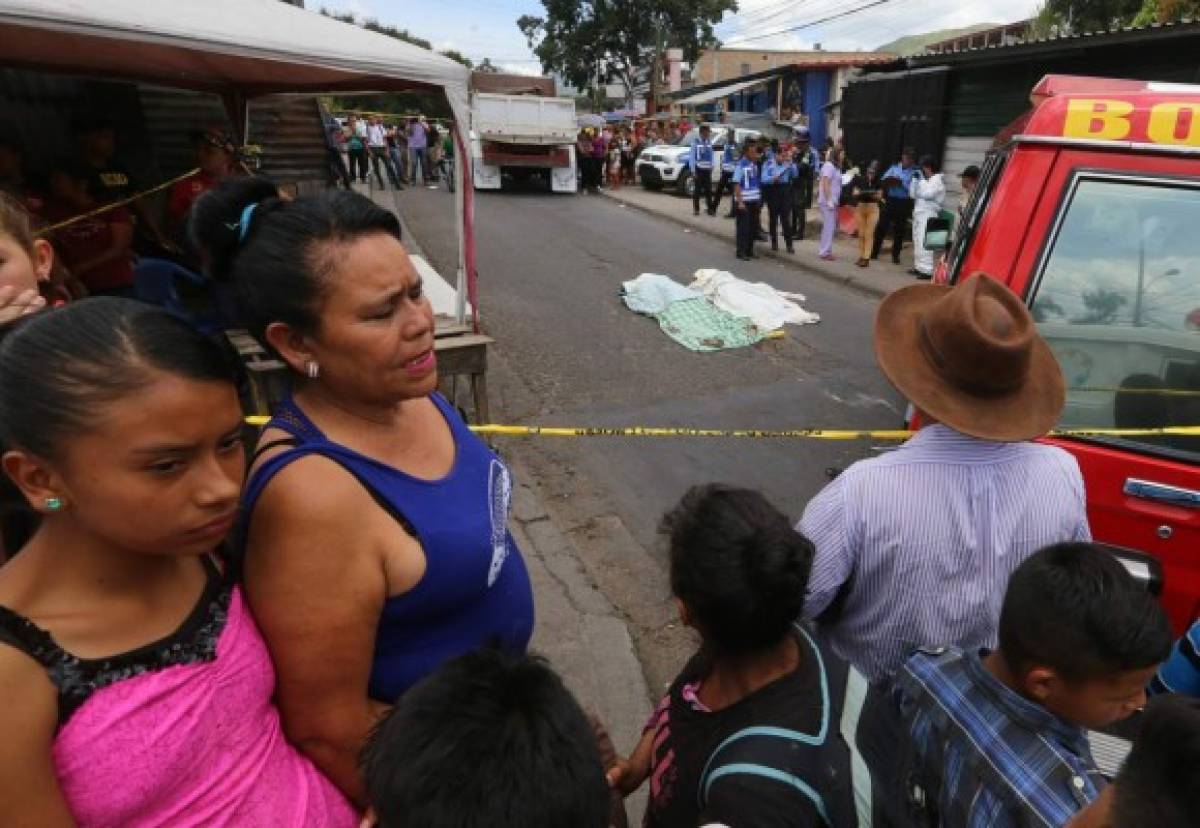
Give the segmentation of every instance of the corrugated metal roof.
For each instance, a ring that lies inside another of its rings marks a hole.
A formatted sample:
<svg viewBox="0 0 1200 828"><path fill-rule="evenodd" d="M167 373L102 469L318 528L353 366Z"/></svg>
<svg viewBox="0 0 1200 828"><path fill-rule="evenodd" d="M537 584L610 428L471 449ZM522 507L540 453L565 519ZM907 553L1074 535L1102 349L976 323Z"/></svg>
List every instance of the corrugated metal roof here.
<svg viewBox="0 0 1200 828"><path fill-rule="evenodd" d="M890 53L879 52L847 51L839 52L819 50L802 51L784 50L769 50L745 48L729 48L723 47L716 51L723 53L734 53L776 55L780 54L798 56L788 60L784 66L807 65L860 65L865 63L886 62L897 59L898 55Z"/></svg>
<svg viewBox="0 0 1200 828"><path fill-rule="evenodd" d="M702 103L730 95L754 85L766 82L766 79L759 79L725 85L692 94L687 97L675 99L677 104L695 104Z"/></svg>
<svg viewBox="0 0 1200 828"><path fill-rule="evenodd" d="M839 68L845 66L862 66L893 63L900 60L899 56L891 53L873 52L831 53L813 52L814 61L794 62L734 78L728 78L712 83L687 88L664 96L667 100L678 101L683 98L713 91L732 84L745 84L773 79L789 72ZM819 56L830 56L832 60L822 61ZM848 56L854 56L853 62L841 59Z"/></svg>
<svg viewBox="0 0 1200 828"><path fill-rule="evenodd" d="M1094 45L1155 39L1161 37L1179 36L1196 33L1200 35L1200 20L1185 19L1177 22L1157 23L1136 27L1130 26L1099 32L1088 32L1029 39L1012 44L984 46L950 52L928 52L908 58L910 65L919 66L941 63L958 63L997 57L1018 56L1024 53L1051 50L1056 48L1069 49L1084 48Z"/></svg>

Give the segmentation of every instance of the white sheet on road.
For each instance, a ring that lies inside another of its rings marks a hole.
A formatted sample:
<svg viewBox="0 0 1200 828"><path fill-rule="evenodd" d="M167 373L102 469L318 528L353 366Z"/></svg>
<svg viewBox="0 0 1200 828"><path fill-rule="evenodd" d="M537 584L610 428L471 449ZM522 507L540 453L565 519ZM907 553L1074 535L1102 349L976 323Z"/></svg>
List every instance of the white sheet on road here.
<svg viewBox="0 0 1200 828"><path fill-rule="evenodd" d="M669 305L676 301L699 298L700 294L664 275L649 273L643 273L634 279L623 283L623 301L633 311L647 315L656 316L664 312Z"/></svg>
<svg viewBox="0 0 1200 828"><path fill-rule="evenodd" d="M740 317L748 318L763 332L780 329L784 324L813 324L821 321L818 314L807 311L798 303L805 300L804 295L779 291L766 283L745 281L726 271L706 268L695 271L695 281L689 286L691 290L703 293L718 307Z"/></svg>

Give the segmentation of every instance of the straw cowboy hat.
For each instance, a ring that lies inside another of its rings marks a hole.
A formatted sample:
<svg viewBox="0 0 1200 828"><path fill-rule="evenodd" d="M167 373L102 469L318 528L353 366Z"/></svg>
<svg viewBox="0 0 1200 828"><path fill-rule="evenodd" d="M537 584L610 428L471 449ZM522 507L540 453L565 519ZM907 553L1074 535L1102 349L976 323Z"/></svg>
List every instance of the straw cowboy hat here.
<svg viewBox="0 0 1200 828"><path fill-rule="evenodd" d="M1027 307L1008 288L981 273L967 278L954 287L928 284L908 286L891 293L881 304L875 321L874 344L877 362L891 383L917 408L956 431L979 438L1008 442L1031 440L1047 433L1056 424L1065 402L1065 386L1059 363L1038 333Z"/></svg>

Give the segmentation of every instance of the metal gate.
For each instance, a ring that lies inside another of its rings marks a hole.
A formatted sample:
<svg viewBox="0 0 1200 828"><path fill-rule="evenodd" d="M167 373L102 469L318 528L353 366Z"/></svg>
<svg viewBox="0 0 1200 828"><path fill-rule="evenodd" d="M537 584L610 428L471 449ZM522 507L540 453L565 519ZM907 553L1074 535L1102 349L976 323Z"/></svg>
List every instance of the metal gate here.
<svg viewBox="0 0 1200 828"><path fill-rule="evenodd" d="M849 84L843 92L841 123L848 155L856 164L863 165L876 159L884 168L898 160L902 149L910 146L916 149L918 155L927 153L939 157L944 144L944 124L945 100L948 70L945 66L928 69L868 75Z"/></svg>

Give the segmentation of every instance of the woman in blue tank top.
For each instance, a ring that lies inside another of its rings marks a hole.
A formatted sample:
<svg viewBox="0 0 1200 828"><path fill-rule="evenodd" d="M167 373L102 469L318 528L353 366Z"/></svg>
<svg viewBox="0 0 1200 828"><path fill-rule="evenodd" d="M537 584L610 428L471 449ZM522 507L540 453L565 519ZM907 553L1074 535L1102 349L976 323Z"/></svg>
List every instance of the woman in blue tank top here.
<svg viewBox="0 0 1200 828"><path fill-rule="evenodd" d="M214 278L233 280L249 325L295 372L294 388L263 433L244 496L240 537L247 594L277 667L279 704L286 734L352 798L363 803L356 756L379 714L409 687L448 659L488 644L522 652L529 642L534 618L530 580L507 528L512 482L507 468L463 423L456 412L438 393L432 310L402 244L397 218L361 196L338 190L284 202L265 178L228 180L200 200L193 210L192 231Z"/></svg>

